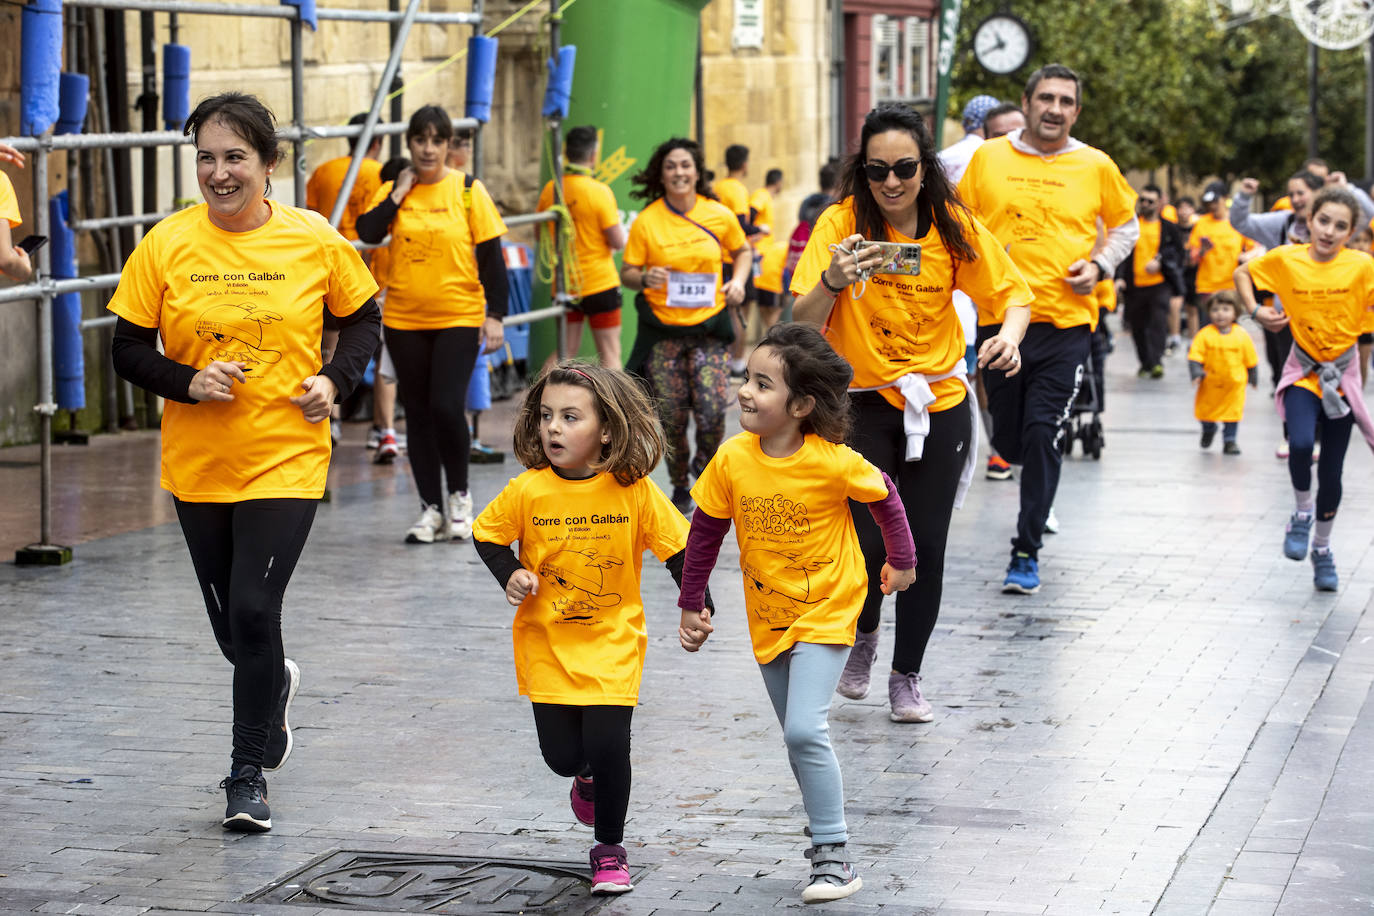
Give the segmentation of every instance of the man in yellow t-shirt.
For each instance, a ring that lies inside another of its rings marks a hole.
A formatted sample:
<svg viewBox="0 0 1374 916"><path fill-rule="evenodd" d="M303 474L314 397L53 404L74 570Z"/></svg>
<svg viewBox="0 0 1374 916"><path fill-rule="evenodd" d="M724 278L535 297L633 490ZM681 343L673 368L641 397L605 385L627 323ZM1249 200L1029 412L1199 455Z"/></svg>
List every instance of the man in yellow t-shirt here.
<svg viewBox="0 0 1374 916"><path fill-rule="evenodd" d="M722 204L735 214L743 231L750 241L755 265L760 265L759 254L753 244L759 235L759 228L752 222L749 194L743 180L748 174L749 148L739 143L728 147L725 152L727 177L714 181L713 189ZM732 376L742 377L745 365L745 333L749 306L758 299L752 272L746 280L744 302L738 306L732 306L728 309L736 340L729 347L731 356L730 371Z"/></svg>
<svg viewBox="0 0 1374 916"><path fill-rule="evenodd" d="M755 283L761 328L764 333L779 321L782 312L783 276L788 246L787 238L780 232L775 220L774 198L782 190L783 174L780 169L772 168L766 173L764 186L752 195L749 202L750 220L761 233L755 247L760 267Z"/></svg>
<svg viewBox="0 0 1374 916"><path fill-rule="evenodd" d="M1241 262L1244 253L1257 250L1255 243L1241 235L1230 223L1226 195L1226 186L1220 182L1214 182L1205 189L1201 199L1207 211L1198 218L1189 235L1188 248L1190 261L1197 266L1196 288L1196 306L1199 313L1206 314L1206 302L1217 292L1234 289L1233 272ZM1199 321L1189 314L1190 332L1195 334Z"/></svg>
<svg viewBox="0 0 1374 916"><path fill-rule="evenodd" d="M574 255L579 288L566 291L581 298L566 315L566 353L576 354L581 344L583 322L590 324L599 362L612 370L621 368L621 291L614 253L625 248L626 237L615 196L610 187L593 177L599 149L597 129L589 125L570 128L564 141L565 162L562 196L574 226ZM551 180L543 187L536 210L546 211L555 203L554 184ZM549 369L558 357L554 351L544 367ZM545 231L551 231L551 224L545 224Z"/></svg>
<svg viewBox="0 0 1374 916"><path fill-rule="evenodd" d="M373 136L357 175L338 229L348 240L357 240L356 223L357 217L364 212L380 184L382 137ZM343 181L346 176L356 149L357 137L351 143L350 154L325 161L313 171L307 183L306 194L306 206L330 220ZM363 113L353 116L349 122L351 126L364 123L367 116Z"/></svg>
<svg viewBox="0 0 1374 916"><path fill-rule="evenodd" d="M1031 324L1021 344L1022 370L1010 379L1002 371L985 371L995 446L1005 460L1022 464L1020 510L1004 592L1031 593L1039 589L1038 552L1060 476L1062 423L1072 412L1098 317L1093 288L1128 257L1140 233L1134 211L1135 195L1114 162L1104 153L1073 138L1070 132L1082 108L1078 74L1061 64L1050 64L1031 74L1021 101L1028 126L980 145L959 184L960 196L1007 250L1036 297L1031 306ZM1094 256L1098 217L1107 229L1106 245ZM1000 324L979 327L979 343L1000 331Z"/></svg>

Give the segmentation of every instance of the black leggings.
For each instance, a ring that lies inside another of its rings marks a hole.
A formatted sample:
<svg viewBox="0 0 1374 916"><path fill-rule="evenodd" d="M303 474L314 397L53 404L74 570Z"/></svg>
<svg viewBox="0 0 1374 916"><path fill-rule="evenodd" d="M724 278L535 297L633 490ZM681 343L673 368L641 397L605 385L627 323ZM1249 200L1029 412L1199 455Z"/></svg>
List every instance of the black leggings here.
<svg viewBox="0 0 1374 916"><path fill-rule="evenodd" d="M891 478L903 502L914 540L917 560L915 583L896 595L896 632L892 669L903 674L920 672L924 654L938 617L942 597L945 550L958 482L964 467L972 431L972 414L968 398L951 409L930 413L930 428L920 461L905 461L906 443L902 412L871 391L852 395L855 422L852 447ZM860 632L873 632L879 624L882 600L881 569L887 557L881 532L866 505L851 501L851 510L863 555L868 579L868 592L857 627Z"/></svg>
<svg viewBox="0 0 1374 916"><path fill-rule="evenodd" d="M577 706L558 704L533 703L533 711L541 752L550 769L561 776L572 777L590 771L595 786L595 837L599 843L617 845L622 844L631 783L630 726L634 707L605 705Z"/></svg>
<svg viewBox="0 0 1374 916"><path fill-rule="evenodd" d="M262 765L270 723L281 690L284 670L281 624L282 599L311 528L318 501L311 499L284 498L248 500L235 503L196 503L173 499L220 650L233 666L233 763Z"/></svg>
<svg viewBox="0 0 1374 916"><path fill-rule="evenodd" d="M1290 451L1288 461L1291 482L1295 490L1311 490L1313 448L1319 432L1322 449L1317 465L1316 518L1322 521L1334 519L1341 500L1343 464L1354 424L1353 412L1335 419L1325 416L1320 398L1308 390L1295 385L1285 389L1283 397Z"/></svg>
<svg viewBox="0 0 1374 916"><path fill-rule="evenodd" d="M447 493L467 491L471 440L465 412L466 394L478 355L480 329L476 327L457 327L434 330L401 330L385 327L385 338L395 369L399 397L405 409L408 456L416 486L423 504L444 507L440 473L441 465L447 480Z"/></svg>

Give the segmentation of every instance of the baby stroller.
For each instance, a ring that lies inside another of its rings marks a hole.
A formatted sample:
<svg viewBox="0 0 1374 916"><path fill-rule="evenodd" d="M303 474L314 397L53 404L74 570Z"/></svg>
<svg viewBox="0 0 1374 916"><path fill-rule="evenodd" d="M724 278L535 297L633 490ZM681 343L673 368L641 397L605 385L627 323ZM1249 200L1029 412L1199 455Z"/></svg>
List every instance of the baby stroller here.
<svg viewBox="0 0 1374 916"><path fill-rule="evenodd" d="M1110 337L1106 329L1106 321L1101 321L1092 336L1090 354L1084 367L1083 380L1071 411L1065 422L1061 442L1062 453L1066 457L1071 456L1075 440L1080 442L1083 454L1099 461L1105 443L1101 418L1105 393L1104 372L1105 360L1110 348Z"/></svg>

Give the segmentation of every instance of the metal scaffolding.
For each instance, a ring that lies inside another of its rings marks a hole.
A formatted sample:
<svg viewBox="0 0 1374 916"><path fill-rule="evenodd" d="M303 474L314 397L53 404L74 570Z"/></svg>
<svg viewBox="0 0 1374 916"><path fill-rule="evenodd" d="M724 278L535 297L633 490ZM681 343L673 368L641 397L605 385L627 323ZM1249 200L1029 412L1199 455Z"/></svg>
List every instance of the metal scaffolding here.
<svg viewBox="0 0 1374 916"><path fill-rule="evenodd" d="M387 64L379 83L365 124L309 126L303 122L304 82L301 8L294 6L254 6L184 0L63 0L66 7L172 14L174 35L177 14L241 16L286 19L291 27L292 121L278 130L278 139L293 144L295 205L304 207L304 145L307 140L330 138L360 138L330 221L336 228L371 137L404 134L406 122L382 122L379 117L398 67L412 23L463 24L481 27L483 0L473 0L472 12L419 12L420 0L408 0L404 11L316 9L319 20L398 23ZM53 297L65 293L114 289L121 273L107 273L62 280L51 279L50 248L37 251L33 281L0 290L0 303L35 300L38 325L38 402L34 408L40 419L40 541L20 551L21 562L39 565L58 565L71 560L71 548L53 543L51 518L53 417L55 413L52 318ZM189 145L194 141L178 131L140 131L2 138L21 152L34 152L32 178L35 230L38 235L51 235L48 201L49 168L48 154L55 151L100 150L108 156L111 150ZM101 218L73 219L68 223L73 232L148 225L170 215L171 211L114 215ZM564 307L560 305L505 318L505 325L519 325L554 317L558 324L558 353L562 356ZM556 212L516 215L505 220L510 227L560 219ZM82 330L113 325L115 318L107 315L81 321ZM476 119L465 118L453 120L454 129L481 128ZM553 0L552 45L557 52L557 2ZM111 211L117 210L111 189L108 203ZM104 101L105 92L103 79L96 90ZM558 139L557 119L549 124ZM178 191L180 171L173 169ZM359 249L381 247L355 243ZM100 46L100 30L95 29L96 43Z"/></svg>

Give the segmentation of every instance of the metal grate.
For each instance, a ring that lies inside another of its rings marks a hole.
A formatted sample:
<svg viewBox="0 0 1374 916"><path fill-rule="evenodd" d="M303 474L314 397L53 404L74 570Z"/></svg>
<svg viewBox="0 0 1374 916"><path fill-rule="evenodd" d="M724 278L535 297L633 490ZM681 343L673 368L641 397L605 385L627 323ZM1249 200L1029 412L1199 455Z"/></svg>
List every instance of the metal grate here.
<svg viewBox="0 0 1374 916"><path fill-rule="evenodd" d="M424 913L454 915L556 913L560 916L589 916L613 898L591 896L586 864L447 855L402 854L345 850L327 855L246 898L250 902L408 913ZM632 880L637 884L646 869L633 869Z"/></svg>

